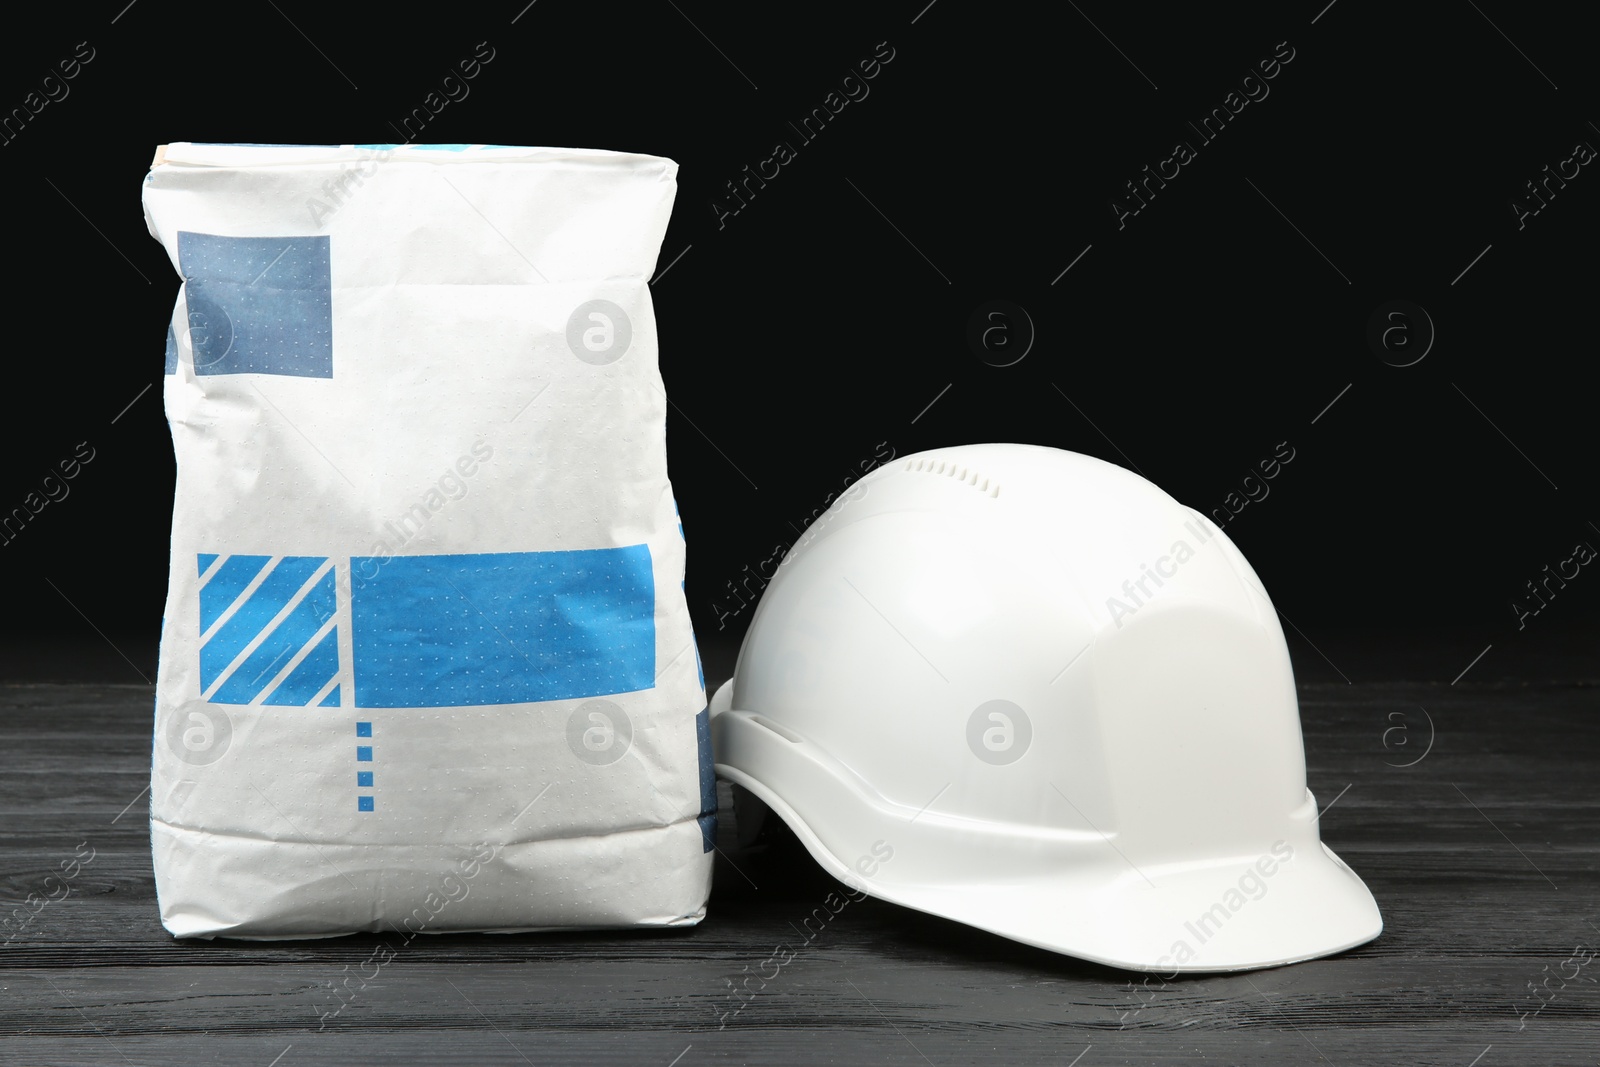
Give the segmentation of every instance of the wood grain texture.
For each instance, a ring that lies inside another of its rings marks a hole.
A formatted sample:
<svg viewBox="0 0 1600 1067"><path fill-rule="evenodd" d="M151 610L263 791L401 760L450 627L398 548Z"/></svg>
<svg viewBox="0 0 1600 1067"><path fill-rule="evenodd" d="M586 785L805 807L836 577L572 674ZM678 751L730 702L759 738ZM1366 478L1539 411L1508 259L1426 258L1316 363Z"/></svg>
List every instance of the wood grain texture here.
<svg viewBox="0 0 1600 1067"><path fill-rule="evenodd" d="M704 1064L1224 1064L1593 1065L1600 1061L1600 961L1564 983L1557 975L1577 947L1600 947L1600 689L1584 685L1314 685L1300 689L1311 787L1324 807L1323 838L1367 880L1385 914L1383 937L1339 957L1242 975L1143 981L874 900L851 903L809 937L800 925L836 886L791 842L757 854L735 852L727 787L710 917L692 931L550 935L451 935L262 943L175 941L158 925L144 800L154 697L146 686L24 686L0 688L0 899L7 914L32 914L0 952L0 1062L25 1064L208 1063L287 1067L358 1062ZM781 944L795 955L770 980L750 979ZM63 883L75 852L94 858ZM379 967L369 961L381 942L396 953ZM1529 988L1549 979L1543 1002Z"/></svg>

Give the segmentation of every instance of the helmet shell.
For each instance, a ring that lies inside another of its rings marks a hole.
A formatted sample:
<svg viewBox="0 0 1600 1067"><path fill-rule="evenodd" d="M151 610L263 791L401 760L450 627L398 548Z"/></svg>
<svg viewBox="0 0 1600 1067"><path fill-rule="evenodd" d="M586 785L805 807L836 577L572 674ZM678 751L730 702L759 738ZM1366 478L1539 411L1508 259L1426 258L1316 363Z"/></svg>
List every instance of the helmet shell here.
<svg viewBox="0 0 1600 1067"><path fill-rule="evenodd" d="M992 444L940 449L897 460L863 478L814 523L784 559L762 597L742 646L734 678L712 702L717 770L777 810L825 867L871 894L1059 951L1128 967L1168 970L1233 970L1326 954L1376 937L1382 923L1367 888L1320 843L1305 767L1292 670L1275 611L1254 572L1225 535L1143 478L1088 456L1038 446ZM1304 915L1315 899L1334 909L1333 918Z"/></svg>

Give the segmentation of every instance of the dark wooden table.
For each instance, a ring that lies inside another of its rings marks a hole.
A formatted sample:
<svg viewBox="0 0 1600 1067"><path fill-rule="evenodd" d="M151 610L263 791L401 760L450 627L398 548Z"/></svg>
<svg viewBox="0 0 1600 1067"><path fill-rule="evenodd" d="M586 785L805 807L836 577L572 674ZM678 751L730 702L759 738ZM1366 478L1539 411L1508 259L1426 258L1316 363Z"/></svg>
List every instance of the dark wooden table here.
<svg viewBox="0 0 1600 1067"><path fill-rule="evenodd" d="M483 1064L602 1062L690 1066L701 1063L1106 1064L1399 1064L1485 1067L1600 1063L1600 962L1586 962L1600 944L1600 688L1577 685L1312 684L1300 689L1312 788L1324 806L1323 837L1366 879L1387 922L1380 940L1335 958L1234 976L1151 981L1037 950L874 900L852 903L807 943L798 926L835 886L801 853L778 846L758 855L734 851L727 790L711 912L699 928L674 933L423 937L408 945L342 1007L332 988L372 953L377 937L270 943L175 941L158 924L145 818L153 697L148 687L97 685L0 687L0 802L4 815L0 893L12 913L73 855L88 856L64 898L43 905L0 951L0 1062L20 1064L237 1064L255 1067L388 1062ZM781 944L797 955L747 1002L732 990Z"/></svg>

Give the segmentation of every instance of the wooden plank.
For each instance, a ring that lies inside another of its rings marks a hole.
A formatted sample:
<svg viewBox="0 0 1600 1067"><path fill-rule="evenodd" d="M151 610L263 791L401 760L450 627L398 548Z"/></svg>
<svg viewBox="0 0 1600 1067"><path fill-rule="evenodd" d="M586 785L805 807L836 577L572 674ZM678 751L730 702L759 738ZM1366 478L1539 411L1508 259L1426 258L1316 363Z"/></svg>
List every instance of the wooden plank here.
<svg viewBox="0 0 1600 1067"><path fill-rule="evenodd" d="M44 904L0 953L0 1033L14 1062L107 1063L340 1063L397 1056L434 1062L699 1062L1050 1063L1261 1063L1407 1064L1593 1063L1600 1044L1600 964L1564 984L1553 977L1578 946L1600 946L1600 805L1589 784L1600 747L1600 690L1583 686L1315 685L1301 688L1310 783L1324 806L1323 835L1368 881L1385 912L1384 936L1343 956L1252 974L1148 980L1002 940L958 924L872 900L850 904L811 937L799 925L835 886L791 841L757 854L735 852L727 787L714 891L708 920L692 931L422 936L408 943L368 935L303 942L174 941L157 923L145 801L152 699L146 686L1 688L0 895L9 911L63 886L63 864L93 848L64 898ZM1423 759L1383 734L1398 722L1425 733L1424 706L1433 720L1433 747ZM781 968L768 962L779 944L795 953ZM1544 1007L1529 987L1550 979ZM395 958L376 965L378 945L390 944Z"/></svg>

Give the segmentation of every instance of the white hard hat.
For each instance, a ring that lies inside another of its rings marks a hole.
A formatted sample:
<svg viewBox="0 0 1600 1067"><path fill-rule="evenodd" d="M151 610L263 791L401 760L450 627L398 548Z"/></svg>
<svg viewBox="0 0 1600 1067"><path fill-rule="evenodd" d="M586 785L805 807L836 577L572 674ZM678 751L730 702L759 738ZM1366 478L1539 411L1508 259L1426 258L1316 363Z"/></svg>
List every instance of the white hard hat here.
<svg viewBox="0 0 1600 1067"><path fill-rule="evenodd" d="M1308 790L1293 675L1276 613L1250 566L1224 534L1144 479L1091 457L1039 446L988 444L939 449L892 461L856 483L794 545L765 591L741 648L734 678L716 692L711 708L716 771L778 813L823 867L865 893L1040 947L1118 967L1172 973L1266 967L1330 954L1374 939L1383 926L1375 901L1361 879L1320 842L1316 801Z"/></svg>

